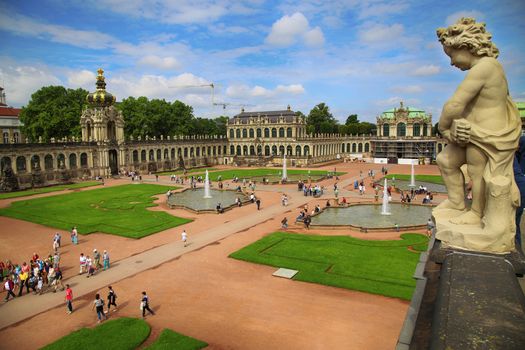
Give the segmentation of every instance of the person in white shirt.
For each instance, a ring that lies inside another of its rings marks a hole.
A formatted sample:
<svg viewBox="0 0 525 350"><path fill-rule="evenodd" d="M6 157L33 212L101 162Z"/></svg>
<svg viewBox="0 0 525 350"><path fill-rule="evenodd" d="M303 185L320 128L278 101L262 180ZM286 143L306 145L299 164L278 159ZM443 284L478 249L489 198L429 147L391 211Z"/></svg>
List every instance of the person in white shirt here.
<svg viewBox="0 0 525 350"><path fill-rule="evenodd" d="M187 234L185 230L184 229L181 235L182 240L184 244L184 247L188 246L187 245Z"/></svg>

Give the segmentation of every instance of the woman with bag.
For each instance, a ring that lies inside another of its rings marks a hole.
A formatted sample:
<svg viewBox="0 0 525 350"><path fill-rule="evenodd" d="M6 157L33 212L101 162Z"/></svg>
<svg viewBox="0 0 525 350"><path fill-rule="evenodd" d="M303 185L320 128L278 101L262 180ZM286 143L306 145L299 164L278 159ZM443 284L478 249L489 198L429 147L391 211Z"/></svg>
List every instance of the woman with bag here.
<svg viewBox="0 0 525 350"><path fill-rule="evenodd" d="M93 303L92 310L95 309L96 309L97 315L98 320L97 323L100 323L102 319L102 316L106 321L107 317L104 312L104 300L99 297L101 296L97 293L95 297L95 301Z"/></svg>

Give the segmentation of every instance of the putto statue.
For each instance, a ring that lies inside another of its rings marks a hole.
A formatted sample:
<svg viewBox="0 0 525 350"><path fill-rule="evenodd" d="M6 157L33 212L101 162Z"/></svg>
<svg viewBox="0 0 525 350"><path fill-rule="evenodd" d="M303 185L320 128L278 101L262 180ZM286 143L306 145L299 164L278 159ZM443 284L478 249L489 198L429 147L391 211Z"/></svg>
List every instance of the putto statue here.
<svg viewBox="0 0 525 350"><path fill-rule="evenodd" d="M491 34L485 30L485 23L477 23L473 18L462 18L455 24L447 28L438 28L437 34L446 54L450 57L452 65L468 73L453 95L444 105L439 122L439 131L449 141L449 145L436 158L447 188L449 198L438 206L433 212L437 225L436 238L441 240L444 246L462 249L495 253L505 253L514 250L515 225L514 220L516 208L519 204L519 192L513 177L513 159L521 132L521 122L517 108L509 94L507 81L503 68L497 60L499 50L491 41ZM464 177L460 167L467 164L467 172L472 182L472 205L468 209L465 203Z"/></svg>

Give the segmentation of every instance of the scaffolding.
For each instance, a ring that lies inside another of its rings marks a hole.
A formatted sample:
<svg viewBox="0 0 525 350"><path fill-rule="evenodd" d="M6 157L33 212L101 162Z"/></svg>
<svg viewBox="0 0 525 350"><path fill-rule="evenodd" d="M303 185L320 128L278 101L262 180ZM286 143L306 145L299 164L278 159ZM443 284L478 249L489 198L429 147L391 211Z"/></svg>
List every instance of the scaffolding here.
<svg viewBox="0 0 525 350"><path fill-rule="evenodd" d="M386 140L371 140L372 148L372 154L374 158L380 158L397 159L402 158L406 159L435 158L435 154L436 140L428 139L417 139L413 140L407 139L392 139Z"/></svg>

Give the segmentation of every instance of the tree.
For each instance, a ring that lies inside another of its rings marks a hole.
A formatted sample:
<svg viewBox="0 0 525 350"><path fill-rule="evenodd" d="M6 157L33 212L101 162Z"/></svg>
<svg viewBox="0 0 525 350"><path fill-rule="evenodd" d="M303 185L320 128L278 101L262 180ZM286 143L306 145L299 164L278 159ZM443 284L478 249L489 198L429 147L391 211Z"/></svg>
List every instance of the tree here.
<svg viewBox="0 0 525 350"><path fill-rule="evenodd" d="M337 122L331 113L330 114L329 107L324 103L320 103L313 108L310 112L307 118L307 131L313 130L313 133L332 133L337 132L338 128L337 126Z"/></svg>
<svg viewBox="0 0 525 350"><path fill-rule="evenodd" d="M359 123L358 117L357 114L352 114L348 116L346 120L345 125L356 124L354 123Z"/></svg>
<svg viewBox="0 0 525 350"><path fill-rule="evenodd" d="M82 111L87 104L86 97L89 92L80 88L78 89L67 89L62 86L48 86L40 89L31 95L31 99L27 106L23 107L20 116L20 120L24 125L21 130L32 142L36 142L40 137L47 142L52 138L74 137L81 137L81 132L80 119Z"/></svg>

